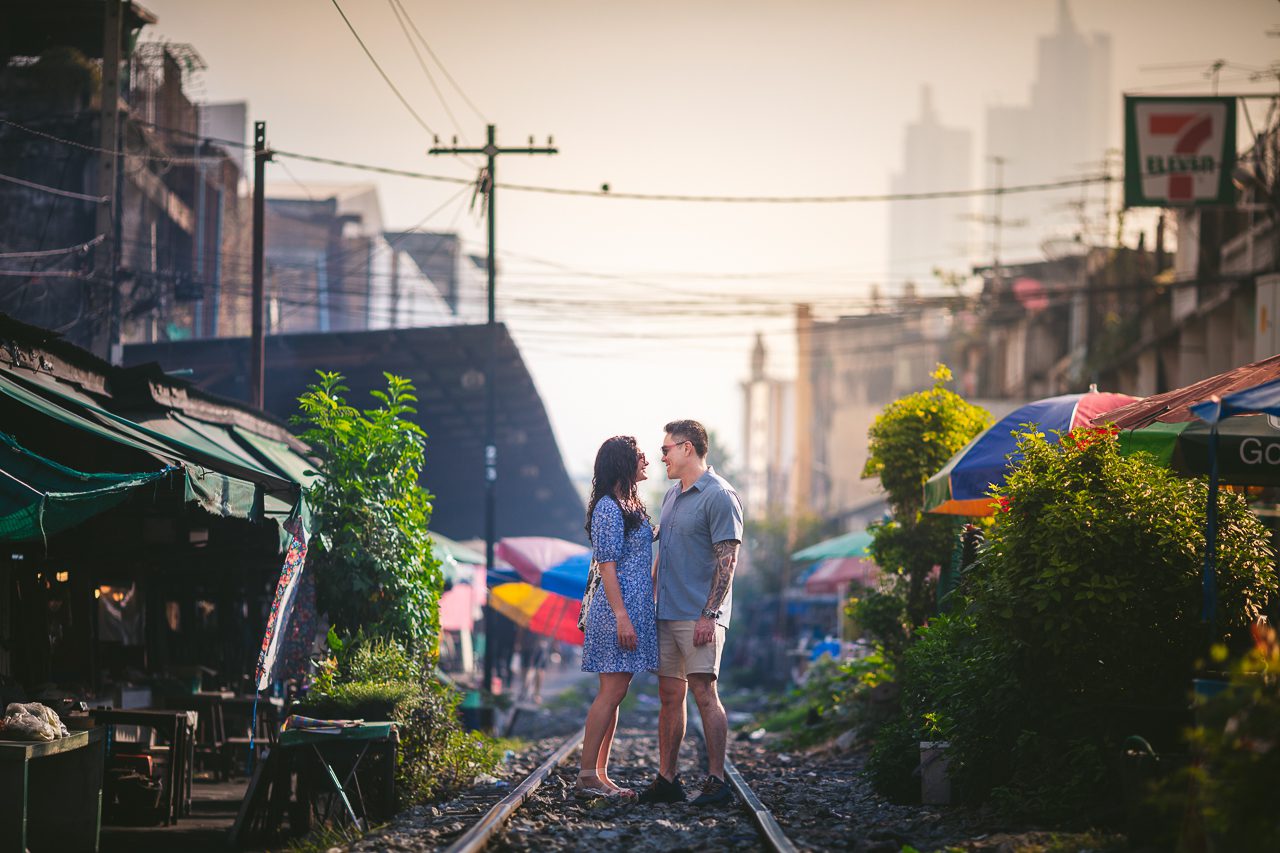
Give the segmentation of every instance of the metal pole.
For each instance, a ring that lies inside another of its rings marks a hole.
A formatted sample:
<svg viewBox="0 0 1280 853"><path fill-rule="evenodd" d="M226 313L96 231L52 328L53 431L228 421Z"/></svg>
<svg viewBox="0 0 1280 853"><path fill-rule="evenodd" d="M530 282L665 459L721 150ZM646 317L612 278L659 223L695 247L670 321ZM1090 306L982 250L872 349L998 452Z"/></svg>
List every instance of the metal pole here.
<svg viewBox="0 0 1280 853"><path fill-rule="evenodd" d="M435 144L428 153L434 155L480 154L486 156L486 171L482 176L481 189L487 193L487 213L488 221L486 357L484 375L486 399L484 437L485 519L485 552L487 572L491 575L494 568L494 548L496 537L496 492L497 470L496 421L496 369L498 334L496 319L496 159L498 154L557 154L549 137L547 147L534 147L532 136L528 147L501 148L496 145L496 128L490 123L486 128L486 144L483 148L458 147L456 137L453 146L445 147ZM485 690L492 690L492 674L495 662L491 627L494 611L486 605L485 612L486 627L483 684Z"/></svg>
<svg viewBox="0 0 1280 853"><path fill-rule="evenodd" d="M495 489L497 477L496 416L496 360L497 338L496 315L496 231L495 223L496 203L496 163L495 126L489 123L487 130L488 216L487 291L487 341L488 349L485 373L486 407L485 430L485 512L486 566L489 573L494 569L495 521Z"/></svg>
<svg viewBox="0 0 1280 853"><path fill-rule="evenodd" d="M257 408L264 409L265 350L264 299L264 263L265 163L269 158L265 143L265 122L254 122L254 183L252 241L252 303L250 373L250 401Z"/></svg>

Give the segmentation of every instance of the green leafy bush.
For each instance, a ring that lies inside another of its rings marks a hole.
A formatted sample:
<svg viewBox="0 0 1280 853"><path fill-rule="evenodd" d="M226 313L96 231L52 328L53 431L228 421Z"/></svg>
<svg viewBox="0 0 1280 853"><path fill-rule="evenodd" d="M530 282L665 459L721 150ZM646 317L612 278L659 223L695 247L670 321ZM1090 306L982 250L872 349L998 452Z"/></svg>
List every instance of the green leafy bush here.
<svg viewBox="0 0 1280 853"><path fill-rule="evenodd" d="M434 655L438 637L438 602L444 584L439 562L432 553L428 530L433 498L418 482L425 460L425 432L411 420L414 387L408 380L386 373L387 390L371 392L380 405L361 411L348 404L342 395L349 390L338 373L317 372L320 380L298 399L302 414L294 420L308 427L301 436L321 459L324 474L306 495L316 516L317 530L307 564L317 573L317 602L335 624L360 626L367 634L397 638L408 647Z"/></svg>
<svg viewBox="0 0 1280 853"><path fill-rule="evenodd" d="M404 804L426 801L466 786L477 776L497 769L501 751L493 739L479 733L463 733L457 716L462 694L397 642L384 638L367 639L359 635L341 642L331 637L335 655L322 663L319 674L305 700L295 711L323 718L389 719L396 722L400 737L396 772L397 790Z"/></svg>
<svg viewBox="0 0 1280 853"><path fill-rule="evenodd" d="M896 593L891 586L869 592L860 597L850 597L845 606L845 614L862 636L879 645L892 656L898 656L906 646L909 635L909 626L906 607L907 602L904 595Z"/></svg>
<svg viewBox="0 0 1280 853"><path fill-rule="evenodd" d="M1206 637L1199 613L1206 489L1203 481L1181 479L1141 457L1121 457L1112 435L1079 429L1053 444L1040 432L1024 432L1018 445L1025 457L997 497L1002 504L979 562L962 578L956 615L938 618L905 655L900 679L906 725L952 744L952 778L966 799L991 798L1008 810L1051 819L1108 817L1120 801L1118 773L1110 761L1128 734L1157 732L1175 741L1190 678ZM1219 500L1219 634L1250 624L1276 581L1268 535L1238 495L1222 494Z"/></svg>

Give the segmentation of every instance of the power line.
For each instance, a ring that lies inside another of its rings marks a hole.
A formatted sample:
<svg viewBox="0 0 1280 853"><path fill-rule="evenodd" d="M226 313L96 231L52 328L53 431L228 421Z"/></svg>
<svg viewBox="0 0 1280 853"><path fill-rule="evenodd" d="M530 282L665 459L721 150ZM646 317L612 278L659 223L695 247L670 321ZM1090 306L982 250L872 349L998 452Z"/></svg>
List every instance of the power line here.
<svg viewBox="0 0 1280 853"><path fill-rule="evenodd" d="M11 176L0 174L0 180L50 194L68 198L92 202L100 204L110 201L108 196L94 196L55 188Z"/></svg>
<svg viewBox="0 0 1280 853"><path fill-rule="evenodd" d="M0 259L26 259L61 256L85 252L105 240L105 234L100 234L90 240L73 246L56 249L33 251L0 253Z"/></svg>
<svg viewBox="0 0 1280 853"><path fill-rule="evenodd" d="M439 100L455 129L466 142L466 137L456 117L453 113L417 47L402 17L397 0L388 0L388 4L419 65Z"/></svg>
<svg viewBox="0 0 1280 853"><path fill-rule="evenodd" d="M786 204L838 204L910 201L1034 193L1089 185L1113 183L1121 180L1105 173L1041 183L957 190L878 194L850 194L819 196L751 196L642 193L623 193L601 190L586 190L497 182L495 186L516 191L565 196L624 200L699 203ZM272 148L274 156L398 177L471 186L475 179L441 175L302 153ZM117 152L57 137L1 118L0 122L53 141L103 153L113 154ZM172 163L185 162L179 158L130 154L126 152L127 156ZM244 143L216 140L245 148Z"/></svg>
<svg viewBox="0 0 1280 853"><path fill-rule="evenodd" d="M478 108L452 76L444 64L435 53L418 28L400 0L394 0L415 34L427 52L435 62L450 83L479 119L486 124L490 123L488 119Z"/></svg>
<svg viewBox="0 0 1280 853"><path fill-rule="evenodd" d="M371 52L339 4L337 0L331 0L332 4L337 11L365 54L388 86L421 127L429 133L435 136L435 132L417 112L391 80Z"/></svg>

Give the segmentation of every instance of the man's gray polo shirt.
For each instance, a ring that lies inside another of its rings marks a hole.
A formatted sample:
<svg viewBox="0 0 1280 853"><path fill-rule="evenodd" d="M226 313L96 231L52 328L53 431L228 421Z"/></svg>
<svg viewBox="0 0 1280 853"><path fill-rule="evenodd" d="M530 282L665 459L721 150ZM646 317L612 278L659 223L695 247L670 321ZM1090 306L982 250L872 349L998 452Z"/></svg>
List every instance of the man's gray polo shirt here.
<svg viewBox="0 0 1280 853"><path fill-rule="evenodd" d="M739 496L727 481L709 469L685 492L677 481L664 496L660 517L658 556L657 618L664 620L697 620L706 602L715 572L714 543L731 540L741 542L743 537L743 516ZM718 624L728 627L732 608L732 585L722 603Z"/></svg>

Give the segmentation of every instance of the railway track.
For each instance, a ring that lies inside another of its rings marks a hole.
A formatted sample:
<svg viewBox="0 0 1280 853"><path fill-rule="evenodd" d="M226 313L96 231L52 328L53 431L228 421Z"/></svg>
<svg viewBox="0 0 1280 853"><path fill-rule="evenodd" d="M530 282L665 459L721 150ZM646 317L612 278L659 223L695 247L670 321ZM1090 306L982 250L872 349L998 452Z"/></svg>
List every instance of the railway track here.
<svg viewBox="0 0 1280 853"><path fill-rule="evenodd" d="M626 847L633 851L684 849L760 850L793 853L797 849L730 760L726 765L726 780L737 796L736 804L703 810L686 804L652 805L605 800L578 801L573 795L577 766L570 759L577 754L584 733L581 729L561 742L539 766L446 847L447 853L478 853L482 851L566 850ZM640 788L652 778L656 744L656 715L648 714L647 728L621 729L615 741L610 773L622 784ZM690 709L689 720L703 766L706 758L697 710ZM702 776L683 775L693 797Z"/></svg>

